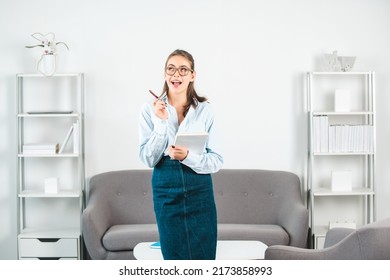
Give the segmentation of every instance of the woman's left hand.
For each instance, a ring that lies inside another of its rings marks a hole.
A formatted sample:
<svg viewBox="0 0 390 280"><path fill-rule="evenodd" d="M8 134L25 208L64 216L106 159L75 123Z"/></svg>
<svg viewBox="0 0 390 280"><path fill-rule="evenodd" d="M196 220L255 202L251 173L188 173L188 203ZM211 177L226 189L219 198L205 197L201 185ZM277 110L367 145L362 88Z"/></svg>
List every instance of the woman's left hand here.
<svg viewBox="0 0 390 280"><path fill-rule="evenodd" d="M170 145L172 146L169 146L168 152L171 159L180 160L180 161L184 160L187 156L189 151L188 150L186 147L182 146L177 146Z"/></svg>

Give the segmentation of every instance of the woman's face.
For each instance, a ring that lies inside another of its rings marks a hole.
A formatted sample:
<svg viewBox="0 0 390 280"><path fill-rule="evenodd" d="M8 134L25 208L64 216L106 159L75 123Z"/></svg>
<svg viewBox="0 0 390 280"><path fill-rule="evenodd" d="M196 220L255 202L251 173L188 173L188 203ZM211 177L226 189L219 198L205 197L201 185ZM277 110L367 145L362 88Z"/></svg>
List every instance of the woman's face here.
<svg viewBox="0 0 390 280"><path fill-rule="evenodd" d="M168 86L170 93L178 94L179 93L186 93L189 83L195 80L196 73L192 71L191 63L184 57L179 55L175 55L170 58L167 62L165 70L165 80Z"/></svg>

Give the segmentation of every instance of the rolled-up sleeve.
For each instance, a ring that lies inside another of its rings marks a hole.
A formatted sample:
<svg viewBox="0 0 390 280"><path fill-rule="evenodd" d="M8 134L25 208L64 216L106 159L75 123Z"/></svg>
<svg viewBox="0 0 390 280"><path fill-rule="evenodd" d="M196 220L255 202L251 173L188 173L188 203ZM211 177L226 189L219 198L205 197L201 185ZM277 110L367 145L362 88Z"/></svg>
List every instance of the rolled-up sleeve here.
<svg viewBox="0 0 390 280"><path fill-rule="evenodd" d="M221 155L212 151L213 150L207 149L207 153L201 155L190 153L189 152L188 156L181 162L186 165L199 174L204 174L215 173L220 170L223 164L223 159Z"/></svg>
<svg viewBox="0 0 390 280"><path fill-rule="evenodd" d="M139 116L139 157L142 162L149 167L154 167L158 162L162 156L167 145L168 140L167 131L167 120L163 120L156 117L152 109L151 105L145 104L141 109Z"/></svg>

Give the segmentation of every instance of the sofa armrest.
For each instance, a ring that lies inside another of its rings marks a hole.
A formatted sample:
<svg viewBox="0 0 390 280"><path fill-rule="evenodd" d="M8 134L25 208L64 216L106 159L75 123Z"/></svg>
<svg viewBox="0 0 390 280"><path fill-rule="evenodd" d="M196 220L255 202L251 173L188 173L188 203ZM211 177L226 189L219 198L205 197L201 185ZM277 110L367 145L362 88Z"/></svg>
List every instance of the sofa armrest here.
<svg viewBox="0 0 390 280"><path fill-rule="evenodd" d="M265 254L265 259L272 260L280 259L287 260L312 260L321 259L326 260L357 259L362 259L362 251L360 242L355 230L355 232L348 235L343 239L341 241L330 247L322 249L307 249L281 245L274 245L267 248Z"/></svg>
<svg viewBox="0 0 390 280"><path fill-rule="evenodd" d="M327 232L324 245L324 248L330 247L336 244L350 234L355 231L354 229L346 228L332 228Z"/></svg>
<svg viewBox="0 0 390 280"><path fill-rule="evenodd" d="M103 247L102 242L103 236L108 229L111 225L110 220L111 213L106 201L98 201L91 197L90 202L89 200L88 205L83 212L82 217L82 227L84 242L88 252L92 259L106 259L108 254L107 250Z"/></svg>
<svg viewBox="0 0 390 280"><path fill-rule="evenodd" d="M309 226L309 213L307 208L301 203L297 201L290 201L285 203L280 212L278 221L281 226L287 231L290 237L290 241L289 245L292 246L304 248L307 248L307 241Z"/></svg>
<svg viewBox="0 0 390 280"><path fill-rule="evenodd" d="M326 252L323 250L317 250L301 248L289 246L281 245L272 245L267 248L265 252L265 260L313 260L326 259Z"/></svg>

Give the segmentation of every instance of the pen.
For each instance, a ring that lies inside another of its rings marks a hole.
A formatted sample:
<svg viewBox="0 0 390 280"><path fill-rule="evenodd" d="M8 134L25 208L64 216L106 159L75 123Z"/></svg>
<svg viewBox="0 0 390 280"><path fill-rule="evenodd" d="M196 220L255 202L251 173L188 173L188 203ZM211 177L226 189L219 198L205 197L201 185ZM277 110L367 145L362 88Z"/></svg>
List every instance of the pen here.
<svg viewBox="0 0 390 280"><path fill-rule="evenodd" d="M157 99L159 99L159 97L151 90L148 91Z"/></svg>
<svg viewBox="0 0 390 280"><path fill-rule="evenodd" d="M149 90L149 91L157 100L161 100L161 98L156 95L152 90ZM167 105L166 101L165 103L164 101L165 105ZM165 95L161 96L162 97Z"/></svg>

